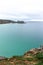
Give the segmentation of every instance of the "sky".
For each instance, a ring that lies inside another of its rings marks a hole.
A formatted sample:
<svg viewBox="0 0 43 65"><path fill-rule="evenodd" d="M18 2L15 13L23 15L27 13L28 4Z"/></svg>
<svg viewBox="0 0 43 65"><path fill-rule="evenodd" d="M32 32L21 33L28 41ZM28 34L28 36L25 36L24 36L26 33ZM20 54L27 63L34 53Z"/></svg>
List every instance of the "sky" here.
<svg viewBox="0 0 43 65"><path fill-rule="evenodd" d="M33 20L41 20L42 22L43 18L43 0L0 0L0 19L6 19L19 20L26 20L24 21Z"/></svg>

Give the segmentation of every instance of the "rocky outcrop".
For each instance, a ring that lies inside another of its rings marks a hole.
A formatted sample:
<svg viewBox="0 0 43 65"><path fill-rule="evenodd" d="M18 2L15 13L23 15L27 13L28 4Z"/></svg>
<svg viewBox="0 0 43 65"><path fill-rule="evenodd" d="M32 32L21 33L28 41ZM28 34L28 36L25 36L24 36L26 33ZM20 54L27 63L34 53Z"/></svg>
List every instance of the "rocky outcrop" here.
<svg viewBox="0 0 43 65"><path fill-rule="evenodd" d="M31 49L31 50L26 52L24 55L24 57L31 57L31 55L35 55L40 52L42 52L43 54L43 47L39 47L41 48L37 48Z"/></svg>
<svg viewBox="0 0 43 65"><path fill-rule="evenodd" d="M0 60L6 60L8 58L1 56L0 55Z"/></svg>

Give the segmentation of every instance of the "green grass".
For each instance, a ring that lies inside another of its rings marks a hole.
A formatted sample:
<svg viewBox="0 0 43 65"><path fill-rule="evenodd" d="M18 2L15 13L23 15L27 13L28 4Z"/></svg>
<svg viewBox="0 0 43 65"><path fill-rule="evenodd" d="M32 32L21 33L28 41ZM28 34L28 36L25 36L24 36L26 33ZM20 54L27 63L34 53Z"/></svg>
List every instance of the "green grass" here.
<svg viewBox="0 0 43 65"><path fill-rule="evenodd" d="M41 62L39 62L35 65L43 65L43 63Z"/></svg>

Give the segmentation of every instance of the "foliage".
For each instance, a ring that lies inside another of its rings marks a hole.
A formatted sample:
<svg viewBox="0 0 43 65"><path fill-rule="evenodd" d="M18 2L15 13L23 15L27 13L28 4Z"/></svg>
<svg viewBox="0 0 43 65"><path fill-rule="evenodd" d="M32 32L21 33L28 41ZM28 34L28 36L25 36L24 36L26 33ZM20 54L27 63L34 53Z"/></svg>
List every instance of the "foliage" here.
<svg viewBox="0 0 43 65"><path fill-rule="evenodd" d="M21 56L13 56L13 58L16 58L18 60L23 60L21 61L26 60Z"/></svg>
<svg viewBox="0 0 43 65"><path fill-rule="evenodd" d="M34 59L32 58L26 58L27 61L32 61Z"/></svg>
<svg viewBox="0 0 43 65"><path fill-rule="evenodd" d="M42 52L38 52L40 53L36 54L36 58L40 59L38 60L43 59L43 53Z"/></svg>
<svg viewBox="0 0 43 65"><path fill-rule="evenodd" d="M43 63L41 62L39 62L35 65L43 65Z"/></svg>

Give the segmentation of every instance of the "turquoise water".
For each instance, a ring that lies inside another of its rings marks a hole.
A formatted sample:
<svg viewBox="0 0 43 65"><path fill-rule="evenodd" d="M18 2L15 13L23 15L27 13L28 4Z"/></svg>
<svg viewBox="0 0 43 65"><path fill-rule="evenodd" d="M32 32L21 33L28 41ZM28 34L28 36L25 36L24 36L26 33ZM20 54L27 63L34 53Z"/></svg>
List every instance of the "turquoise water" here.
<svg viewBox="0 0 43 65"><path fill-rule="evenodd" d="M28 23L26 24L0 24L0 56L10 57L16 55L22 55L27 51L33 48L37 48L38 47L42 44L43 44L43 23Z"/></svg>

